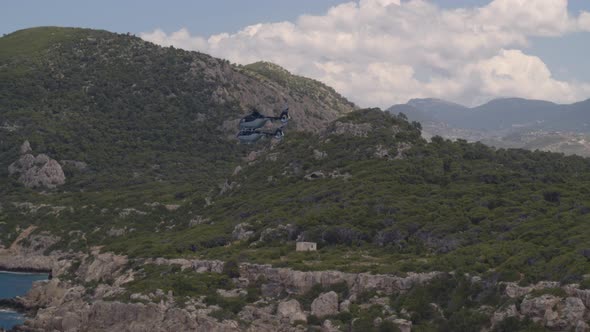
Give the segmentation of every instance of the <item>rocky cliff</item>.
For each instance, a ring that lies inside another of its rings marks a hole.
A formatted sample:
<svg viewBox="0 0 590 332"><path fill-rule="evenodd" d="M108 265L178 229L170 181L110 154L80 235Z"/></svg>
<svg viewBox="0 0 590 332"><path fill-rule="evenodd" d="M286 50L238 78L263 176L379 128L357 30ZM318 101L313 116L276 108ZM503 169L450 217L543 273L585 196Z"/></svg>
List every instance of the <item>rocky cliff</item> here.
<svg viewBox="0 0 590 332"><path fill-rule="evenodd" d="M10 176L14 175L18 176L18 181L28 188L43 188L52 189L64 184L66 179L65 175L61 166L57 161L44 154L33 155L29 141L25 141L20 148L20 158L8 166L8 171Z"/></svg>
<svg viewBox="0 0 590 332"><path fill-rule="evenodd" d="M258 283L263 292L255 303L246 305L232 318L221 318L214 315L220 308L207 303L204 298L182 300L170 291L157 290L148 294L132 294L123 301L127 285L135 280L137 266L158 265L177 266L181 271L200 274L226 274L226 263L221 261L176 259L133 259L110 253L100 253L98 247L89 254L40 256L39 252L25 252L18 242L12 246L12 253L20 254L26 259L21 268L30 261L36 269L40 266L36 262L44 261L45 267L51 266L54 276L53 280L38 282L19 302L26 308L38 311L21 329L25 331L173 331L305 331L308 320L321 321L322 331L337 331L348 328L346 324L333 319L351 311L351 306L364 311L376 305L382 312L373 324L392 324L403 331L411 331L411 315L408 311L395 309L390 303L390 298L425 284L437 277L437 273L411 274L405 277L347 273L336 271L305 272L254 264L239 264L239 276L233 279L235 291L217 291L224 297L232 298L249 292L251 286ZM554 282L544 282L524 287L505 282L505 293L514 302L497 308L481 308L490 314L489 327L498 326L508 319L529 319L552 331L588 331L587 323L590 318L590 290L579 289L577 285L561 286ZM351 289L346 298L334 291L319 293L312 298L311 306L305 308L300 301L315 287L327 289L344 282ZM12 261L6 252L0 258L2 268ZM557 288L562 296L552 295ZM471 282L481 282L480 278L474 277ZM33 233L29 228L23 236ZM74 260L81 264L71 265ZM376 294L367 298L367 293Z"/></svg>

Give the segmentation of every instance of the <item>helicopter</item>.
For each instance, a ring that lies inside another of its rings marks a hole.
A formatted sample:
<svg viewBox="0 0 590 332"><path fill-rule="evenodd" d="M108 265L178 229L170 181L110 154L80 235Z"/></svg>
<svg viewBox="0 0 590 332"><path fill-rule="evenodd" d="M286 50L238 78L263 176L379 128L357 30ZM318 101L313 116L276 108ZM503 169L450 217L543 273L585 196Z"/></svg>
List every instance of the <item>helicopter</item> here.
<svg viewBox="0 0 590 332"><path fill-rule="evenodd" d="M287 124L290 118L289 113L289 108L285 106L285 108L278 117L272 116L266 116L262 114L256 109L254 108L250 114L240 120L239 125L239 130L252 130L257 129L262 127L269 121L275 121L280 120L283 125Z"/></svg>
<svg viewBox="0 0 590 332"><path fill-rule="evenodd" d="M283 131L281 126L274 131L275 132L264 131L256 129L250 129L240 130L237 136L241 143L245 144L249 144L254 143L264 137L268 137L275 138L281 140L284 135Z"/></svg>
<svg viewBox="0 0 590 332"><path fill-rule="evenodd" d="M267 116L260 113L254 108L251 113L240 120L239 125L239 130L237 137L241 143L246 144L254 143L264 137L279 139L280 140L284 136L283 129L288 123L290 119L289 113L289 109L286 105L279 116ZM265 131L260 129L270 121L280 121L283 125L273 131Z"/></svg>

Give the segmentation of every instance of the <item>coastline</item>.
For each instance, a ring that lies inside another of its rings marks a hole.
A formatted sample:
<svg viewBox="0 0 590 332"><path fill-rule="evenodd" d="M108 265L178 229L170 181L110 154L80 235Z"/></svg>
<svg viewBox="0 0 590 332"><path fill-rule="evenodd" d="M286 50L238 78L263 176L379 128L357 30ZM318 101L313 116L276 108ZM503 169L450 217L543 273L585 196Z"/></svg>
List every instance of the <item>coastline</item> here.
<svg viewBox="0 0 590 332"><path fill-rule="evenodd" d="M32 308L27 308L24 304L20 302L18 297L13 298L5 299L0 299L0 311L5 310L7 310L4 312L15 312L23 314L25 314L29 313L33 311Z"/></svg>
<svg viewBox="0 0 590 332"><path fill-rule="evenodd" d="M49 276L51 274L51 270L38 269L32 268L30 269L26 268L6 269L4 267L0 266L0 273L9 274L23 275L44 274Z"/></svg>
<svg viewBox="0 0 590 332"><path fill-rule="evenodd" d="M8 331L18 330L19 326L23 324L26 320L34 318L38 309L37 307L27 306L23 301L23 297L27 294L22 294L9 298L0 298L0 314L2 315L4 323L9 322L17 323ZM48 279L52 272L44 271L39 273L39 269L14 269L8 270L0 269L0 276L11 278L36 278L41 277L45 278L44 280ZM8 318L8 320L4 322L4 318ZM0 331L5 331L1 327Z"/></svg>
<svg viewBox="0 0 590 332"><path fill-rule="evenodd" d="M209 314L221 309L216 305L209 305L194 299L187 307L178 306L173 293L159 297L153 293L137 293L129 295L129 299L138 298L146 301L124 301L112 300L112 296L124 292L124 284L133 280L133 272L129 267L129 257L107 252L101 254L98 247L87 254L81 253L57 254L43 256L36 253L15 255L0 255L0 271L6 262L19 268L9 270L44 270L20 268L32 263L34 267L52 266L55 278L47 282L37 283L24 298L18 296L9 300L0 300L0 308L12 309L25 317L27 329L38 331L72 331L90 327L94 330L129 330L132 323L136 331L188 330L229 331L248 331L236 320L219 321ZM273 298L266 306L261 308L251 304L245 305L238 314L260 331L297 331L287 317L276 310L293 302L306 320L311 311L303 311L294 296L306 294L318 284L325 289L340 283L348 285L348 297L334 301L339 308L342 304L372 305L381 298L374 297L368 300L359 300L362 294L375 292L384 298L407 292L413 288L427 283L443 272L412 273L402 276L384 274L354 273L328 270L318 271L301 271L261 264L238 263L242 283L235 285L236 289L242 289L257 282L263 275L265 284L280 289L289 289L291 295ZM489 324L492 328L508 317L537 320L545 327L563 326L582 331L589 331L585 319L590 312L590 290L582 289L578 284L562 285L556 281L541 281L536 284L522 286L515 282L499 282L498 296L505 296L515 303L507 307L498 306L488 308ZM134 263L149 265L173 265L194 273L223 273L225 262L216 260L182 259L167 259L159 257L139 259ZM412 321L395 316L398 326L411 327ZM67 272L76 275L75 280L61 279ZM469 280L473 283L482 283L482 278L473 275ZM318 301L334 291L318 295L313 302ZM80 264L72 265L72 258L79 258ZM90 288L86 283L98 282L95 288ZM136 317L145 317L139 324ZM101 282L108 275L108 283ZM547 308L540 311L534 308Z"/></svg>

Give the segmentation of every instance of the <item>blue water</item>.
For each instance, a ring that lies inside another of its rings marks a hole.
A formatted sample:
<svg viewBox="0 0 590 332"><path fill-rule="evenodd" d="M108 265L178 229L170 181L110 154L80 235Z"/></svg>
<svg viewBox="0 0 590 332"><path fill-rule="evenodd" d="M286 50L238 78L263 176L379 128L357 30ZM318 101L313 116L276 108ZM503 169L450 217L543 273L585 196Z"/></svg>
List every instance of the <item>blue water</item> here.
<svg viewBox="0 0 590 332"><path fill-rule="evenodd" d="M24 295L31 288L33 281L43 280L47 280L48 274L13 273L11 272L0 272L0 298L5 299ZM0 327L6 329L10 329L14 326L24 323L24 317L22 314L8 310L0 309Z"/></svg>
<svg viewBox="0 0 590 332"><path fill-rule="evenodd" d="M5 328L3 329L9 330L13 327L17 325L22 325L24 322L24 317L21 313L15 312L8 310L0 309L0 328Z"/></svg>

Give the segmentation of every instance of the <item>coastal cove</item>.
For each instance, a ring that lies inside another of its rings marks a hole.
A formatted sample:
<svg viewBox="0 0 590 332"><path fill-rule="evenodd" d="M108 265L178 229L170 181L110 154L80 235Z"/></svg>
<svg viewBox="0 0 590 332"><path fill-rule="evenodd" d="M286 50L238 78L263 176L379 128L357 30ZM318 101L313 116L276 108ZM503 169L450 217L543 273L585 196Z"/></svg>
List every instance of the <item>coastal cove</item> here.
<svg viewBox="0 0 590 332"><path fill-rule="evenodd" d="M8 299L25 295L35 281L44 280L48 279L48 273L34 273L10 272L0 271L0 299ZM17 312L10 308L0 308L0 328L10 330L13 326L22 324L25 318L23 314Z"/></svg>

